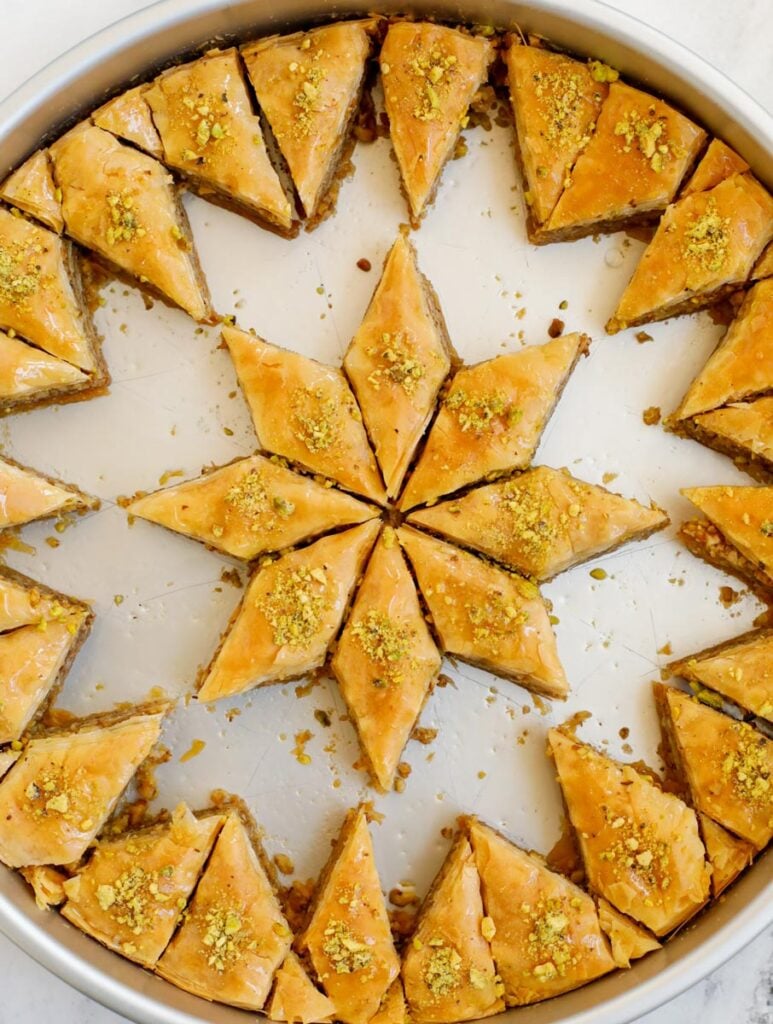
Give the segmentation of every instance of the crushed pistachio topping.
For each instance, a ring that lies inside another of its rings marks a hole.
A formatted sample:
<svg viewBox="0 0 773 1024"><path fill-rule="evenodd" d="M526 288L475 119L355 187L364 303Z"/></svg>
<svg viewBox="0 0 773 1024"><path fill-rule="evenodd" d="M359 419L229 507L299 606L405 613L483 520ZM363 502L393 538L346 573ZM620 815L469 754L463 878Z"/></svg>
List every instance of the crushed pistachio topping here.
<svg viewBox="0 0 773 1024"><path fill-rule="evenodd" d="M703 213L695 218L685 232L685 243L683 247L683 253L688 262L697 268L714 273L722 269L726 261L729 248L729 234L730 218L723 218L719 213L715 199L710 198Z"/></svg>
<svg viewBox="0 0 773 1024"><path fill-rule="evenodd" d="M502 643L508 639L517 628L528 620L528 614L502 595L498 590L491 589L486 596L485 600L466 604L467 617L472 625L472 634L475 642L496 654Z"/></svg>
<svg viewBox="0 0 773 1024"><path fill-rule="evenodd" d="M773 788L770 777L771 761L766 749L766 738L749 725L741 722L733 722L732 730L736 737L737 747L721 757L721 772L723 780L730 784L735 794L747 804L770 808L773 804Z"/></svg>
<svg viewBox="0 0 773 1024"><path fill-rule="evenodd" d="M256 602L272 628L272 638L275 645L302 648L310 644L319 630L323 616L328 606L326 588L327 580L323 569L302 566L292 569L280 568L271 589Z"/></svg>
<svg viewBox="0 0 773 1024"><path fill-rule="evenodd" d="M29 803L27 809L37 819L56 814L85 831L92 827L92 821L82 818L82 809L75 806L76 791L71 780L66 778L61 767L50 767L41 772L34 781L30 782L25 791L25 795Z"/></svg>
<svg viewBox="0 0 773 1024"><path fill-rule="evenodd" d="M523 414L522 410L514 407L505 394L499 391L482 394L470 394L461 389L454 389L447 399L444 406L454 413L462 432L483 433L492 430L496 422L500 423L508 430L519 421Z"/></svg>
<svg viewBox="0 0 773 1024"><path fill-rule="evenodd" d="M28 307L29 301L40 288L42 268L40 264L43 248L38 244L23 246L17 243L10 246L0 246L0 301L11 306L23 309Z"/></svg>
<svg viewBox="0 0 773 1024"><path fill-rule="evenodd" d="M619 80L619 71L598 60L589 60L589 69L593 80L599 83L610 83Z"/></svg>
<svg viewBox="0 0 773 1024"><path fill-rule="evenodd" d="M349 926L339 919L331 919L324 931L324 942L321 950L331 962L336 973L341 974L350 974L364 969L370 966L373 960L373 955L367 944L356 938Z"/></svg>
<svg viewBox="0 0 773 1024"><path fill-rule="evenodd" d="M298 80L298 87L293 99L294 114L291 132L294 138L299 139L306 138L311 133L315 116L324 107L320 102L321 87L326 77L326 71L319 63L327 55L324 50L316 49L311 36L306 36L300 48L310 55L310 60L291 61L288 67L290 74Z"/></svg>
<svg viewBox="0 0 773 1024"><path fill-rule="evenodd" d="M614 134L623 138L623 151L629 153L636 146L654 172L659 173L664 169L666 159L672 154L672 148L667 137L667 119L663 116L657 116L655 107L651 107L648 112L649 116L644 118L636 109L629 112L614 126Z"/></svg>
<svg viewBox="0 0 773 1024"><path fill-rule="evenodd" d="M773 520L766 520L761 523L760 531L763 535L767 537L773 537Z"/></svg>
<svg viewBox="0 0 773 1024"><path fill-rule="evenodd" d="M260 470L252 469L226 491L224 500L228 508L250 522L251 532L271 531L279 525L279 521L289 519L296 512L294 503L280 495L270 494Z"/></svg>
<svg viewBox="0 0 773 1024"><path fill-rule="evenodd" d="M599 859L610 864L616 878L631 870L650 889L667 890L671 884L670 867L670 851L667 843L657 838L653 826L643 821L637 822L626 816L617 814L608 808L602 808L607 825L611 829L613 837L605 849L599 853Z"/></svg>
<svg viewBox="0 0 773 1024"><path fill-rule="evenodd" d="M442 939L433 938L426 944L430 947L423 973L423 978L427 987L436 998L445 996L460 986L462 979L462 958L455 948L446 944Z"/></svg>
<svg viewBox="0 0 773 1024"><path fill-rule="evenodd" d="M249 949L255 948L257 944L253 941L248 943L241 914L236 910L223 907L215 907L207 911L205 918L206 930L202 939L208 966L221 973L227 968L237 963L243 958L245 946Z"/></svg>
<svg viewBox="0 0 773 1024"><path fill-rule="evenodd" d="M385 381L400 386L409 397L414 394L420 380L424 375L424 365L415 357L412 347L408 341L404 332L391 333L383 332L380 345L371 347L368 354L379 362L368 378L368 382L377 392Z"/></svg>
<svg viewBox="0 0 773 1024"><path fill-rule="evenodd" d="M583 76L574 69L574 65L568 63L565 67L549 72L535 72L532 76L535 94L539 100L545 123L543 131L545 140L552 145L563 149L578 146L585 147L591 135L583 130ZM536 169L539 177L546 177L548 172L545 167Z"/></svg>
<svg viewBox="0 0 773 1024"><path fill-rule="evenodd" d="M367 657L378 665L380 672L379 676L373 680L373 686L382 687L387 683L398 684L403 681L406 667L410 667L409 655L416 635L410 627L375 609L370 609L361 619L352 625L352 634Z"/></svg>
<svg viewBox="0 0 773 1024"><path fill-rule="evenodd" d="M559 528L567 525L574 511L579 516L581 510L579 502L571 504L567 511L558 513L549 490L532 477L509 481L504 487L499 507L502 513L494 529L494 540L504 547L515 541L522 553L540 565L534 567L539 569L559 535Z"/></svg>
<svg viewBox="0 0 773 1024"><path fill-rule="evenodd" d="M580 907L581 903L577 896L570 900L563 898L542 898L535 904L524 903L521 907L521 912L531 925L526 942L528 956L534 965L531 973L540 981L548 981L558 976L563 977L569 968L577 964L580 959L571 946L570 913Z"/></svg>
<svg viewBox="0 0 773 1024"><path fill-rule="evenodd" d="M435 120L441 115L443 99L446 95L457 65L457 57L434 47L431 51L424 53L419 52L408 61L408 69L416 80L416 104L413 110L413 115L416 119L427 122Z"/></svg>
<svg viewBox="0 0 773 1024"><path fill-rule="evenodd" d="M105 236L108 245L112 246L120 242L130 243L145 236L147 232L138 219L133 195L127 188L119 192L110 192L107 197L108 221Z"/></svg>
<svg viewBox="0 0 773 1024"><path fill-rule="evenodd" d="M189 146L182 153L183 159L188 162L206 163L210 152L215 147L222 148L225 143L231 141L229 122L231 116L228 95L225 90L218 96L204 94L188 85L183 90L179 100L177 119L182 122L188 132Z"/></svg>
<svg viewBox="0 0 773 1024"><path fill-rule="evenodd" d="M330 449L338 438L339 428L336 401L332 398L326 398L322 388L309 388L299 387L294 392L291 402L295 436L312 454Z"/></svg>
<svg viewBox="0 0 773 1024"><path fill-rule="evenodd" d="M153 906L167 903L175 897L162 891L159 882L159 878L171 878L174 868L170 865L158 871L146 872L140 865L135 864L116 878L112 884L102 884L98 886L96 893L97 900L102 910L110 913L117 923L126 926L136 937L145 932L154 924Z"/></svg>

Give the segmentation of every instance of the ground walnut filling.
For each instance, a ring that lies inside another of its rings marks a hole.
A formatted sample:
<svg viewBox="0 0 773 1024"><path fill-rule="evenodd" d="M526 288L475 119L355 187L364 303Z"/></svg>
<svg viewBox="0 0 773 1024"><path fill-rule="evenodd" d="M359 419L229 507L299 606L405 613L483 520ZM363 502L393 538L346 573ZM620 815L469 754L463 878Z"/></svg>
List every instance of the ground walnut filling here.
<svg viewBox="0 0 773 1024"><path fill-rule="evenodd" d="M0 300L19 309L26 309L32 296L36 294L42 283L39 259L44 251L40 244L25 246L17 243L8 247L0 245Z"/></svg>
<svg viewBox="0 0 773 1024"><path fill-rule="evenodd" d="M326 398L322 388L307 388L299 387L294 392L291 401L293 420L293 432L297 439L303 443L310 453L316 453L330 449L338 439L340 427L337 402L332 398Z"/></svg>
<svg viewBox="0 0 773 1024"><path fill-rule="evenodd" d="M493 653L498 653L501 644L512 636L514 629L528 621L528 613L505 600L500 592L491 589L484 602L474 604L470 603L465 606L475 642L480 645L487 648ZM530 585L524 581L525 587Z"/></svg>
<svg viewBox="0 0 773 1024"><path fill-rule="evenodd" d="M526 952L530 960L534 965L531 971L534 977L543 982L549 981L558 976L564 977L568 968L577 965L579 958L571 945L570 920L566 905L567 901L571 910L578 910L581 905L580 899L576 897L568 901L559 898L541 899L535 904L523 903L520 909L522 914L530 923L530 930L526 942Z"/></svg>
<svg viewBox="0 0 773 1024"><path fill-rule="evenodd" d="M712 198L707 201L705 212L694 219L685 232L685 239L682 249L684 257L693 267L714 273L722 269L727 259L730 241L729 234L730 218L722 218L718 211L716 201Z"/></svg>
<svg viewBox="0 0 773 1024"><path fill-rule="evenodd" d="M457 421L462 432L472 432L479 434L492 430L498 421L507 431L521 419L524 411L512 405L505 392L492 392L484 394L470 395L461 389L453 391L446 400L445 407L455 414Z"/></svg>
<svg viewBox="0 0 773 1024"><path fill-rule="evenodd" d="M368 377L368 382L377 392L384 383L398 385L409 397L414 394L425 371L423 364L416 357L412 346L404 331L393 333L383 332L381 339L381 344L370 348L367 353L373 358L377 359L379 364Z"/></svg>
<svg viewBox="0 0 773 1024"><path fill-rule="evenodd" d="M217 148L223 148L224 143L231 143L229 124L230 115L228 94L224 90L219 97L207 96L200 92L195 92L189 85L180 97L175 120L187 128L190 140L190 148L185 149L182 155L184 160L190 162L206 163L209 155Z"/></svg>
<svg viewBox="0 0 773 1024"><path fill-rule="evenodd" d="M426 122L436 120L441 114L443 100L456 69L457 57L435 47L431 51L417 54L408 61L409 72L416 78L416 104L412 113L416 119ZM382 65L382 74L388 74L389 69L388 65Z"/></svg>
<svg viewBox="0 0 773 1024"><path fill-rule="evenodd" d="M137 937L154 925L154 906L161 904L165 904L176 898L172 895L161 891L160 880L173 878L174 866L169 864L157 871L147 872L139 865L135 865L123 872L110 884L100 884L96 891L96 898L102 910L110 914L118 924L124 925ZM182 910L186 904L183 898L176 901L178 909ZM127 852L133 853L131 847L127 847Z"/></svg>
<svg viewBox="0 0 773 1024"><path fill-rule="evenodd" d="M326 77L326 72L318 63L327 56L326 51L314 48L312 38L307 36L300 44L301 51L312 50L310 63L291 61L288 66L290 74L298 77L299 85L293 100L294 113L292 131L293 138L305 139L311 132L315 115L321 107L319 103L320 88Z"/></svg>
<svg viewBox="0 0 773 1024"><path fill-rule="evenodd" d="M648 112L650 116L646 118L633 109L614 126L614 134L623 138L623 152L630 153L635 145L648 162L651 169L656 173L662 172L666 161L673 153L673 147L667 137L667 120L664 116L656 117L656 109L652 106Z"/></svg>
<svg viewBox="0 0 773 1024"><path fill-rule="evenodd" d="M120 242L132 242L136 239L142 239L147 233L146 228L140 223L135 210L135 200L130 190L124 189L120 192L110 192L107 196L108 220L105 236L108 245L112 246Z"/></svg>
<svg viewBox="0 0 773 1024"><path fill-rule="evenodd" d="M335 972L339 974L350 974L367 968L373 963L373 955L368 945L356 936L345 922L338 919L330 919L324 931L324 941L322 951L331 963Z"/></svg>
<svg viewBox="0 0 773 1024"><path fill-rule="evenodd" d="M723 779L730 782L735 794L746 803L764 808L770 808L773 820L773 787L771 786L769 762L766 756L766 740L749 725L741 722L733 722L732 729L737 737L738 749L720 757L721 774Z"/></svg>
<svg viewBox="0 0 773 1024"><path fill-rule="evenodd" d="M616 878L626 871L633 871L650 890L667 890L671 885L669 847L667 843L656 838L653 827L645 822L634 822L631 818L616 814L604 806L603 811L607 826L614 832L614 838L599 855L599 859L610 865ZM652 899L648 898L643 901L648 906L652 905Z"/></svg>
<svg viewBox="0 0 773 1024"><path fill-rule="evenodd" d="M415 638L415 632L408 626L382 612L371 609L357 622L352 625L352 633L363 652L380 668L380 675L373 679L373 685L381 689L388 684L396 685L404 681L405 671L415 663L409 657Z"/></svg>
<svg viewBox="0 0 773 1024"><path fill-rule="evenodd" d="M266 487L260 470L252 469L230 488L224 497L224 501L229 510L249 521L251 532L271 531L277 528L281 521L290 518L296 510L293 502L279 495L272 495ZM218 535L216 527L214 532Z"/></svg>
<svg viewBox="0 0 773 1024"><path fill-rule="evenodd" d="M270 591L257 601L257 605L271 626L273 642L278 646L304 647L310 644L319 630L322 618L328 607L327 590L327 578L323 569L302 566L294 569L280 569Z"/></svg>

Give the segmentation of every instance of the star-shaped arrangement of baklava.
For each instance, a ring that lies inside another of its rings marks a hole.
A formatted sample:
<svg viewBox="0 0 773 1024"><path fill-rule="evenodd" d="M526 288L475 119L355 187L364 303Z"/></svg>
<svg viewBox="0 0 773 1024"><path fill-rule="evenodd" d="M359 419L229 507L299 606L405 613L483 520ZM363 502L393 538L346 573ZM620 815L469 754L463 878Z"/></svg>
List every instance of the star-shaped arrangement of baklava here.
<svg viewBox="0 0 773 1024"><path fill-rule="evenodd" d="M413 246L401 233L389 252L372 300L339 369L282 348L231 325L222 330L256 429L260 453L208 472L201 477L135 498L128 514L165 526L253 566L244 596L198 683L198 700L215 701L258 687L298 679L329 665L348 707L375 786L385 792L392 786L401 755L438 675L444 655L476 665L548 697L563 699L569 690L540 583L570 567L666 526L667 515L551 468L530 466L543 430L589 339L571 334L473 365L462 365L453 348L435 291L419 270Z"/></svg>

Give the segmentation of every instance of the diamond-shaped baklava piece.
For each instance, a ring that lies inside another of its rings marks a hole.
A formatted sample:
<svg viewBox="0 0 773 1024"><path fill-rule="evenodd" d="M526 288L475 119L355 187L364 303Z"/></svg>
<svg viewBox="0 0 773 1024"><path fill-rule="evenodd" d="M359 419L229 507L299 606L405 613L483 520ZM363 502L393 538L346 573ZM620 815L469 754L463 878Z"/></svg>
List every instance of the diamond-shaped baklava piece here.
<svg viewBox="0 0 773 1024"><path fill-rule="evenodd" d="M338 632L354 588L380 527L379 521L372 521L321 539L302 549L293 551L265 564L256 571L212 661L205 672L197 699L207 701L234 695L250 688L295 679L320 667L325 661L330 644Z"/></svg>
<svg viewBox="0 0 773 1024"><path fill-rule="evenodd" d="M174 985L202 998L256 1011L261 1010L268 997L274 975L290 949L292 935L264 865L265 859L253 830L248 828L237 813L231 813L223 825L208 863L179 929L156 966L156 973Z"/></svg>
<svg viewBox="0 0 773 1024"><path fill-rule="evenodd" d="M705 814L699 812L698 817L702 835L708 858L712 868L712 895L715 899L751 864L756 851L752 844L733 835Z"/></svg>
<svg viewBox="0 0 773 1024"><path fill-rule="evenodd" d="M387 526L375 546L331 663L331 667L348 707L375 782L383 792L391 787L400 757L439 670L441 659L426 625L413 581L394 531Z"/></svg>
<svg viewBox="0 0 773 1024"><path fill-rule="evenodd" d="M396 22L390 26L380 52L380 63L386 112L389 119L390 133L405 192L413 218L418 220L432 201L444 166L451 156L475 95L486 80L495 52L491 40L448 27L429 23Z"/></svg>
<svg viewBox="0 0 773 1024"><path fill-rule="evenodd" d="M706 516L705 520L689 521L682 524L678 536L691 553L720 569L739 577L752 587L766 593L773 590L773 487L743 487L718 485L682 489L681 493L687 498Z"/></svg>
<svg viewBox="0 0 773 1024"><path fill-rule="evenodd" d="M399 506L404 510L426 503L490 476L524 468L530 463L549 418L580 355L587 351L588 338L581 334L570 334L539 346L534 346L461 369L456 373L442 402L416 466L407 483Z"/></svg>
<svg viewBox="0 0 773 1024"><path fill-rule="evenodd" d="M88 718L71 731L30 740L18 761L0 783L0 861L11 867L72 864L80 858L98 833L140 764L150 752L159 735L165 711L143 712L121 718L111 724L93 724Z"/></svg>
<svg viewBox="0 0 773 1024"><path fill-rule="evenodd" d="M0 458L0 529L74 511L82 512L99 507L98 499L85 494L75 487L53 478L47 477L7 459Z"/></svg>
<svg viewBox="0 0 773 1024"><path fill-rule="evenodd" d="M562 699L568 694L568 684L559 659L547 609L537 587L523 578L492 565L482 559L411 528L401 528L397 533L412 567L443 651L547 696Z"/></svg>
<svg viewBox="0 0 773 1024"><path fill-rule="evenodd" d="M482 885L483 903L486 916L482 932L490 941L493 958L504 988L504 999L507 1006L527 1005L573 989L614 969L615 965L602 934L593 899L566 878L549 869L540 858L526 852L489 827L473 819L469 825L469 835Z"/></svg>
<svg viewBox="0 0 773 1024"><path fill-rule="evenodd" d="M662 719L676 763L689 788L692 800L696 808L736 835L761 849L773 838L773 742L749 724L737 720L674 688L660 687L656 692Z"/></svg>
<svg viewBox="0 0 773 1024"><path fill-rule="evenodd" d="M238 52L232 49L212 50L196 61L171 68L161 74L142 96L150 107L163 145L165 163L181 171L194 189L203 196L267 223L286 234L292 227L292 207L268 155L259 118L253 111Z"/></svg>
<svg viewBox="0 0 773 1024"><path fill-rule="evenodd" d="M731 176L708 191L693 193L668 207L606 327L608 333L698 310L715 303L728 294L739 289L749 278L757 259L773 236L773 198L749 173Z"/></svg>
<svg viewBox="0 0 773 1024"><path fill-rule="evenodd" d="M385 493L373 453L370 447L357 403L342 372L303 355L274 346L256 336L227 326L223 331L261 446L300 465L310 471L334 479L350 490L380 502L385 501Z"/></svg>
<svg viewBox="0 0 773 1024"><path fill-rule="evenodd" d="M695 914L708 900L710 876L695 814L681 799L661 789L652 779L630 765L617 762L555 728L549 732L549 742L572 826L581 852L589 888L660 937L672 931Z"/></svg>
<svg viewBox="0 0 773 1024"><path fill-rule="evenodd" d="M451 367L454 356L439 303L430 283L418 270L414 249L401 233L388 254L381 279L372 298L364 319L346 354L343 365L355 393L385 481L388 496L393 499L399 492L414 454L434 410L440 389Z"/></svg>
<svg viewBox="0 0 773 1024"><path fill-rule="evenodd" d="M100 393L104 382L97 384L93 378L66 362L25 343L18 338L0 331L0 416L17 409L67 400L69 396L80 395L86 398L86 392L93 391Z"/></svg>
<svg viewBox="0 0 773 1024"><path fill-rule="evenodd" d="M602 898L597 898L597 910L600 927L609 940L612 956L616 966L624 968L630 967L630 962L660 948L661 944L646 930L618 911Z"/></svg>
<svg viewBox="0 0 773 1024"><path fill-rule="evenodd" d="M529 218L529 232L534 241L539 241L539 229L549 218L565 186L566 180L577 158L590 139L608 90L605 80L612 70L600 65L589 65L540 46L522 45L515 39L505 54L510 94L515 124L518 155L525 181L525 192Z"/></svg>
<svg viewBox="0 0 773 1024"><path fill-rule="evenodd" d="M58 233L62 232L64 225L61 209L61 203L52 174L50 159L47 150L38 150L6 179L0 186L0 199L29 214L41 223Z"/></svg>
<svg viewBox="0 0 773 1024"><path fill-rule="evenodd" d="M294 1024L328 1024L335 1018L335 1007L332 1001L315 987L298 958L291 950L276 973L274 987L265 1011L269 1020Z"/></svg>
<svg viewBox="0 0 773 1024"><path fill-rule="evenodd" d="M372 40L374 19L336 23L283 36L272 36L246 44L241 50L251 84L289 170L305 216L313 221L332 211L333 204L327 202L349 145L353 124L358 112Z"/></svg>
<svg viewBox="0 0 773 1024"><path fill-rule="evenodd" d="M127 510L130 515L137 516L193 538L234 557L250 560L265 552L279 550L341 527L361 523L373 518L378 511L351 496L291 470L280 459L254 455L207 473L203 476L135 499Z"/></svg>
<svg viewBox="0 0 773 1024"><path fill-rule="evenodd" d="M706 138L704 131L664 101L621 82L615 80L610 85L593 133L564 182L564 189L544 229L543 239L549 241L575 238L603 230L617 230L630 224L653 220L672 201L685 174L692 165Z"/></svg>
<svg viewBox="0 0 773 1024"><path fill-rule="evenodd" d="M308 957L322 987L334 1004L336 1019L344 1024L366 1024L377 1011L386 992L398 976L399 962L394 946L364 808L360 807L348 814L327 865L324 869L313 900L310 919L298 943L300 951Z"/></svg>
<svg viewBox="0 0 773 1024"><path fill-rule="evenodd" d="M686 433L703 444L731 457L738 468L746 472L761 483L773 483L773 396L748 403L738 403L695 416L693 420L683 425Z"/></svg>
<svg viewBox="0 0 773 1024"><path fill-rule="evenodd" d="M145 97L148 85L141 85L130 89L108 101L91 115L92 123L121 139L131 143L143 151L158 159L163 159L163 147L154 123L150 107Z"/></svg>
<svg viewBox="0 0 773 1024"><path fill-rule="evenodd" d="M54 232L0 207L0 326L14 331L36 346L86 372L105 374L93 325L82 300L82 288L79 269L72 246Z"/></svg>
<svg viewBox="0 0 773 1024"><path fill-rule="evenodd" d="M139 284L185 310L196 321L209 322L214 316L208 292L194 248L187 219L170 175L157 160L119 141L110 133L84 121L51 145L55 179L62 193L63 214L67 233L78 242L95 253L111 267L137 280Z"/></svg>
<svg viewBox="0 0 773 1024"><path fill-rule="evenodd" d="M485 916L481 892L481 882L470 841L461 833L456 838L421 907L412 936L408 939L403 956L402 974L411 1020L444 1023L442 1022L473 1020L500 1012L504 1008L502 983L498 978L490 943L490 919Z"/></svg>
<svg viewBox="0 0 773 1024"><path fill-rule="evenodd" d="M222 817L214 815L197 818L182 804L175 809L170 822L101 839L86 866L63 884L67 900L61 912L70 922L109 948L146 967L152 967L163 953L170 940L212 848L223 821Z"/></svg>
<svg viewBox="0 0 773 1024"><path fill-rule="evenodd" d="M695 170L681 191L680 197L714 188L719 183L735 174L743 173L749 170L749 164L721 140L714 138L710 143Z"/></svg>
<svg viewBox="0 0 773 1024"><path fill-rule="evenodd" d="M642 539L669 524L668 516L656 507L648 508L635 501L572 477L567 471L540 467L509 479L475 489L458 498L445 501L409 515L408 522L428 529L507 564L518 571L544 582L563 571L633 540Z"/></svg>
<svg viewBox="0 0 773 1024"><path fill-rule="evenodd" d="M701 686L707 687L723 695L754 714L773 721L773 629L761 629L751 631L717 645L670 663L668 669L673 673Z"/></svg>

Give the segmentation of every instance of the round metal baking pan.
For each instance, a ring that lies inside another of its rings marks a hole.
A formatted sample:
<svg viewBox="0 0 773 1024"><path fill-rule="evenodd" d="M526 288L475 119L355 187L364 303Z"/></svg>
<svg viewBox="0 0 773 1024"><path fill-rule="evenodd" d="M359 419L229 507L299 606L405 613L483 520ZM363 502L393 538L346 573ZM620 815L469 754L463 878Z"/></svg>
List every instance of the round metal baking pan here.
<svg viewBox="0 0 773 1024"><path fill-rule="evenodd" d="M300 0L242 0L224 5L216 0L164 0L100 32L41 71L0 106L0 178L28 154L122 85L207 42L237 39L288 29L331 17L363 13L368 7L354 0L329 3ZM535 31L576 52L601 56L630 76L667 96L737 148L762 180L773 187L773 120L743 91L688 50L632 18L591 0L577 13L571 0L532 0L523 4L501 0L432 3L415 0L410 9L417 14L432 14L454 20L492 23ZM527 1024L622 1024L642 1015L686 989L726 961L773 921L773 861L768 853L725 897L660 951L625 971L541 1005L507 1012L500 1018ZM206 1003L177 990L105 950L75 930L56 914L37 912L28 888L16 874L0 869L0 929L40 963L83 992L134 1021L156 1024L191 1024L217 1021L226 1024L246 1020L242 1012ZM385 0L377 5L385 14L402 6Z"/></svg>

